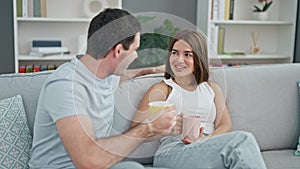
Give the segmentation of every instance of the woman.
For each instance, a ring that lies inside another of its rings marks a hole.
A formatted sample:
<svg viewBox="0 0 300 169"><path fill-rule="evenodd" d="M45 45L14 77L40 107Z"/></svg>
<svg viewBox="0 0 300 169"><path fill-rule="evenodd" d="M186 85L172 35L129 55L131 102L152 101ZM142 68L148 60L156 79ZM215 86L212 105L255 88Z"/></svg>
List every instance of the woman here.
<svg viewBox="0 0 300 169"><path fill-rule="evenodd" d="M149 114L148 103L154 101L166 101L174 104L178 115L176 119L176 124L170 133L161 138L159 147L154 157L154 167L183 168L215 168L219 169L224 168L257 168L261 169L266 168L258 146L252 134L240 131L231 132L232 128L232 124L228 110L226 106L224 97L218 85L208 81L209 77L209 68L206 38L201 34L192 30L183 30L175 35L170 43L166 66L165 80L154 85L147 91L140 104L132 125L133 126L139 123L146 122L153 118L153 114ZM199 130L199 136L196 140L181 136L182 128L182 114L198 114L201 118L201 127ZM151 130L156 131L150 126Z"/></svg>

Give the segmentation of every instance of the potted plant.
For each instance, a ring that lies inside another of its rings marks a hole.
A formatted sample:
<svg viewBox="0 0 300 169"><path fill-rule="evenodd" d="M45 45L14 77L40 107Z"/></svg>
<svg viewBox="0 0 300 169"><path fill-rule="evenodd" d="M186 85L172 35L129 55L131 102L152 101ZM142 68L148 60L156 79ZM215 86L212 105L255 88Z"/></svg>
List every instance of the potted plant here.
<svg viewBox="0 0 300 169"><path fill-rule="evenodd" d="M149 33L145 33L141 34L140 42L140 46L137 52L139 57L132 62L129 67L130 68L138 68L143 67L156 66L161 65L165 63L168 52L169 41L170 41L171 36L175 35L180 30L179 28L174 26L172 22L168 19L166 19L156 27L154 28L153 32ZM137 16L138 21L143 25L143 24L148 23L156 25L157 23L153 22L158 17L156 16Z"/></svg>
<svg viewBox="0 0 300 169"><path fill-rule="evenodd" d="M268 10L272 4L274 2L271 0L258 0L259 4L260 5L254 5L253 13L254 11L254 17L259 20L267 20L269 17Z"/></svg>

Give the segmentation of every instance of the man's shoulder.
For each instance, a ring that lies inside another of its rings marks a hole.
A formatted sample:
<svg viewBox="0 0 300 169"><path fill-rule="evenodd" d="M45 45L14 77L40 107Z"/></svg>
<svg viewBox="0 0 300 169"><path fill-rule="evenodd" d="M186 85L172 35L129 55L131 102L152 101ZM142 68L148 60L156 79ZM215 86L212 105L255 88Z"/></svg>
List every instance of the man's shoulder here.
<svg viewBox="0 0 300 169"><path fill-rule="evenodd" d="M66 63L65 63L60 66L48 77L48 81L51 81L61 79L68 80L74 77L71 75L74 75L75 67L73 63L69 62L68 62Z"/></svg>

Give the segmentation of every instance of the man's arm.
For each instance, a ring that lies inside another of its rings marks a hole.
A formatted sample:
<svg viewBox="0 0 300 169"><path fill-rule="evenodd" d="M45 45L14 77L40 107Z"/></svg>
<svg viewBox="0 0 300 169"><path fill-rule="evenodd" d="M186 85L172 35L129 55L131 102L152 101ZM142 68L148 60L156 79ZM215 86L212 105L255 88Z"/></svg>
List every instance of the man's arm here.
<svg viewBox="0 0 300 169"><path fill-rule="evenodd" d="M165 65L159 65L161 66L152 67L142 68L134 69L130 69L126 70L126 73L125 74L121 76L121 82L127 80L137 77L149 74L164 73L165 71Z"/></svg>
<svg viewBox="0 0 300 169"><path fill-rule="evenodd" d="M145 123L141 123L121 135L111 137L107 138L97 139L95 137L93 128L91 120L87 115L82 115L66 117L61 119L56 122L57 129L61 139L69 155L77 168L109 168L114 164L121 160L134 150L147 138L157 135L165 134L169 131L172 126L174 122L174 118L176 113L174 108L170 108L165 110L155 123L154 122L150 124L156 130L151 132L149 126Z"/></svg>

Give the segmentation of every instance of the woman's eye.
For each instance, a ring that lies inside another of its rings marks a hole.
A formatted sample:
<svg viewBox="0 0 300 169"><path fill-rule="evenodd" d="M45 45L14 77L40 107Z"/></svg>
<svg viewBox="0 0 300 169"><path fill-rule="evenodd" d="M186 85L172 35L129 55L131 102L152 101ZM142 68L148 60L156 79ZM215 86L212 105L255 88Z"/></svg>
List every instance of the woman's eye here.
<svg viewBox="0 0 300 169"><path fill-rule="evenodd" d="M190 53L185 53L185 56L187 57L191 57L194 56Z"/></svg>
<svg viewBox="0 0 300 169"><path fill-rule="evenodd" d="M176 51L172 51L171 53L172 55L176 55L178 53Z"/></svg>

